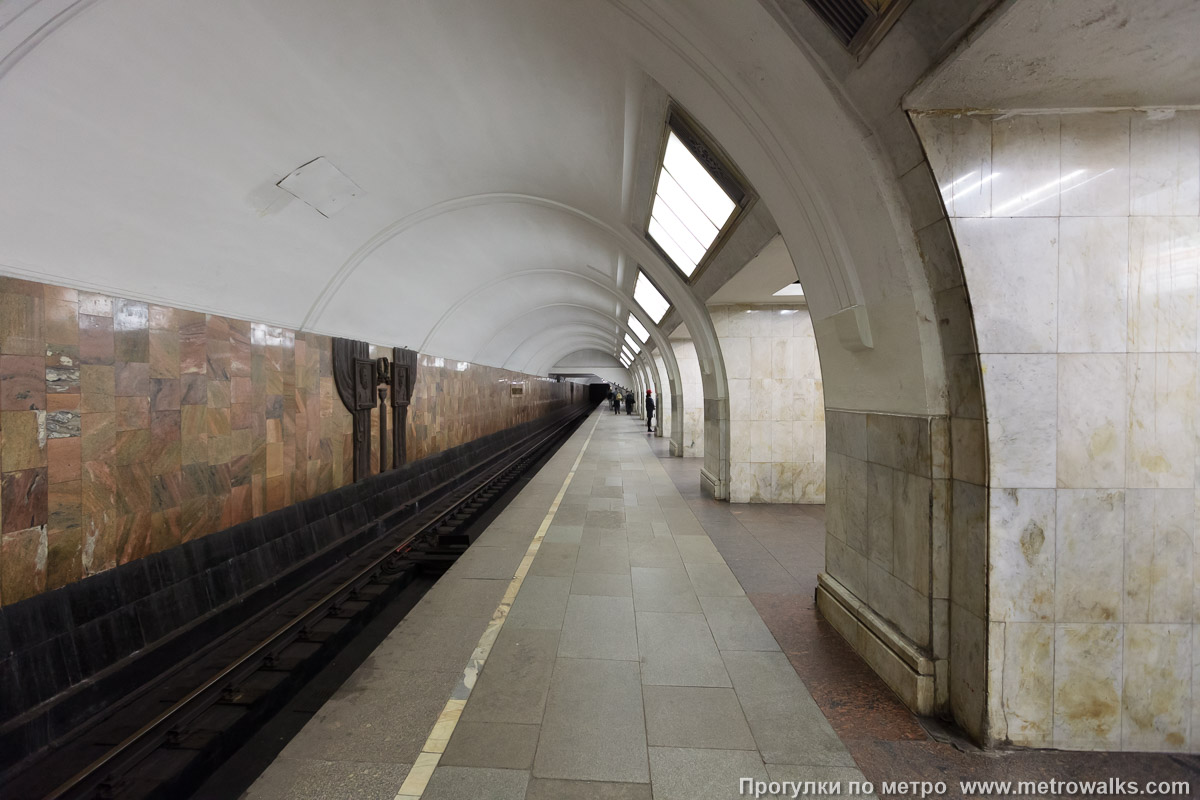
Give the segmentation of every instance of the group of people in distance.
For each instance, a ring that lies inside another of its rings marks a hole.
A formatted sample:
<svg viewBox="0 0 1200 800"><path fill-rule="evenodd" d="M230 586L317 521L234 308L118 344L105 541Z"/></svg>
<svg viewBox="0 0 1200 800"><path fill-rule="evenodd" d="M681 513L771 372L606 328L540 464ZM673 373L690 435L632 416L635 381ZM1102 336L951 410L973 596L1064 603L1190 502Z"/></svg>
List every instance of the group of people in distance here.
<svg viewBox="0 0 1200 800"><path fill-rule="evenodd" d="M629 391L623 391L613 386L608 393L608 399L615 414L619 414L623 403L627 415L631 415L635 404L635 399L633 393ZM652 395L652 391L647 389L645 399L645 405L648 433L653 432L653 413L655 409L655 401Z"/></svg>

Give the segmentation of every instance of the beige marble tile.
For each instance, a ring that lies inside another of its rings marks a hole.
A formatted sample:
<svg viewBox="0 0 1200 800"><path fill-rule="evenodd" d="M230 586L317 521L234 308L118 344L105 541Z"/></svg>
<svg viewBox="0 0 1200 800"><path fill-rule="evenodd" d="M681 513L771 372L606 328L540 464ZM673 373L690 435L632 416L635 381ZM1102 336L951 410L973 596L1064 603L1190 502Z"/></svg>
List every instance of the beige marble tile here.
<svg viewBox="0 0 1200 800"><path fill-rule="evenodd" d="M731 463L748 462L752 461L751 433L754 423L735 418L730 421L730 457Z"/></svg>
<svg viewBox="0 0 1200 800"><path fill-rule="evenodd" d="M1129 221L1127 217L1105 218L1062 218L1059 228L1058 319L1058 350L1062 353L1124 353L1127 347L1129 262Z"/></svg>
<svg viewBox="0 0 1200 800"><path fill-rule="evenodd" d="M1057 486L1064 488L1103 488L1123 485L1125 478L1126 446L1126 356L1122 354L1073 354L1058 356L1057 471Z"/></svg>
<svg viewBox="0 0 1200 800"><path fill-rule="evenodd" d="M991 479L994 486L1008 488L1052 488L1056 485L1057 357L1050 355L981 355L986 397Z"/></svg>
<svg viewBox="0 0 1200 800"><path fill-rule="evenodd" d="M1196 355L1191 353L1139 353L1129 355L1127 372L1128 432L1126 447L1126 485L1132 488L1191 488L1194 482L1196 449L1195 430L1196 380Z"/></svg>
<svg viewBox="0 0 1200 800"><path fill-rule="evenodd" d="M1007 621L1052 622L1055 617L1055 587L1056 491L1049 489L1007 489L992 491L990 498L990 525L989 562L990 615L993 620Z"/></svg>
<svg viewBox="0 0 1200 800"><path fill-rule="evenodd" d="M1019 115L994 120L992 127L993 160L992 201L991 216L996 217L1041 217L1058 216L1059 210L1060 162L1060 129L1058 115Z"/></svg>
<svg viewBox="0 0 1200 800"><path fill-rule="evenodd" d="M737 337L728 337L721 335L720 344L729 379L748 379L752 377L751 360L751 347L749 338Z"/></svg>
<svg viewBox="0 0 1200 800"><path fill-rule="evenodd" d="M1126 491L1124 581L1124 623L1193 623L1193 567L1195 492L1191 489L1130 489Z"/></svg>
<svg viewBox="0 0 1200 800"><path fill-rule="evenodd" d="M1197 341L1197 273L1200 262L1196 249L1200 244L1200 218L1134 217L1129 220L1129 256L1127 345L1130 352L1195 352Z"/></svg>
<svg viewBox="0 0 1200 800"><path fill-rule="evenodd" d="M1054 655L1054 625L1049 623L1032 623L1010 622L1004 626L1003 692L1001 706L1003 717L1002 725L1008 740L1017 745L1028 747L1049 747L1053 742Z"/></svg>
<svg viewBox="0 0 1200 800"><path fill-rule="evenodd" d="M1120 490L1089 490L1059 490L1057 494L1055 557L1055 620L1061 622L1121 622L1122 596L1124 521L1124 492Z"/></svg>
<svg viewBox="0 0 1200 800"><path fill-rule="evenodd" d="M1136 216L1200 215L1200 114L1193 111L1165 115L1160 112L1140 112L1132 115L1130 135L1130 177L1131 213Z"/></svg>
<svg viewBox="0 0 1200 800"><path fill-rule="evenodd" d="M1054 745L1059 748L1080 749L1116 749L1121 743L1122 708L1122 658L1123 626L1112 624L1056 624L1055 629L1054 666Z"/></svg>
<svg viewBox="0 0 1200 800"><path fill-rule="evenodd" d="M1192 671L1191 625L1129 624L1124 626L1123 690L1122 695L1122 749L1145 751L1180 751L1186 749L1189 726L1189 705Z"/></svg>
<svg viewBox="0 0 1200 800"><path fill-rule="evenodd" d="M1061 216L1066 217L1126 217L1129 213L1130 114L1126 112L1066 114L1061 116L1061 175L1073 176L1060 190Z"/></svg>
<svg viewBox="0 0 1200 800"><path fill-rule="evenodd" d="M1057 341L1058 250L1059 224L1057 218L997 218L960 220L955 229L967 283L971 288L971 299L979 353L1055 353Z"/></svg>

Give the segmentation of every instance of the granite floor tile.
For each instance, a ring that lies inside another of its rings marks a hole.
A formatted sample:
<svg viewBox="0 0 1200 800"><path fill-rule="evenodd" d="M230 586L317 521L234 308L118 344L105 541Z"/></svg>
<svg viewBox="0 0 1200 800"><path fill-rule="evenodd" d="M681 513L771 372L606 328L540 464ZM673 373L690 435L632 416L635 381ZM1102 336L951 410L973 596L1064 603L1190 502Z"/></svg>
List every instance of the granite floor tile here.
<svg viewBox="0 0 1200 800"><path fill-rule="evenodd" d="M559 641L559 631L508 628L507 624L501 631L464 709L462 719L466 721L535 724L541 723Z"/></svg>
<svg viewBox="0 0 1200 800"><path fill-rule="evenodd" d="M675 544L684 563L701 563L720 564L725 563L720 553L707 536L681 536L673 531L676 537Z"/></svg>
<svg viewBox="0 0 1200 800"><path fill-rule="evenodd" d="M572 594L569 599L558 649L559 659L611 659L633 661L638 661L638 639L634 617L633 600L629 597L592 596Z"/></svg>
<svg viewBox="0 0 1200 800"><path fill-rule="evenodd" d="M744 596L739 597L701 596L699 600L719 650L740 650L779 651L780 647L750 601Z"/></svg>
<svg viewBox="0 0 1200 800"><path fill-rule="evenodd" d="M855 781L861 785L866 779L859 769L850 767L779 765L767 763L766 768L771 781L798 783L802 785L810 782L827 785L840 784L841 792L832 794L820 794L821 797L837 800L876 800L876 794L849 793L850 784Z"/></svg>
<svg viewBox="0 0 1200 800"><path fill-rule="evenodd" d="M643 689L648 745L655 746L736 750L756 750L756 746L736 695L732 689L646 685Z"/></svg>
<svg viewBox="0 0 1200 800"><path fill-rule="evenodd" d="M557 522L550 526L543 540L546 543L565 543L579 545L583 531L583 525L575 525L557 524Z"/></svg>
<svg viewBox="0 0 1200 800"><path fill-rule="evenodd" d="M505 628L528 629L561 630L565 614L572 581L571 577L550 577L538 575L529 575L525 579L505 621Z"/></svg>
<svg viewBox="0 0 1200 800"><path fill-rule="evenodd" d="M439 767L434 772L422 796L423 800L463 800L467 798L486 798L490 800L521 800L525 798L529 775L526 770L493 769L457 766Z"/></svg>
<svg viewBox="0 0 1200 800"><path fill-rule="evenodd" d="M727 651L722 654L734 687L763 759L766 763L818 766L855 766L854 762L782 652Z"/></svg>
<svg viewBox="0 0 1200 800"><path fill-rule="evenodd" d="M592 781L545 779L535 777L530 780L525 800L652 800L651 787L646 783L619 783Z"/></svg>
<svg viewBox="0 0 1200 800"><path fill-rule="evenodd" d="M637 662L564 659L556 663L533 770L535 777L632 783L647 783L649 779L641 687Z"/></svg>
<svg viewBox="0 0 1200 800"><path fill-rule="evenodd" d="M635 611L642 611L672 613L701 613L701 608L685 570L648 567L631 567Z"/></svg>
<svg viewBox="0 0 1200 800"><path fill-rule="evenodd" d="M632 597L632 589L630 576L626 574L596 573L577 573L572 580L570 591L572 595L588 595L618 597Z"/></svg>
<svg viewBox="0 0 1200 800"><path fill-rule="evenodd" d="M745 594L736 577L726 564L691 563L687 565L687 572L695 592L699 596L726 597L737 597Z"/></svg>
<svg viewBox="0 0 1200 800"><path fill-rule="evenodd" d="M575 565L575 573L629 574L630 570L629 555L619 548L585 547L580 547Z"/></svg>
<svg viewBox="0 0 1200 800"><path fill-rule="evenodd" d="M410 764L399 764L288 758L280 757L264 772L243 796L244 800L392 800L409 772Z"/></svg>
<svg viewBox="0 0 1200 800"><path fill-rule="evenodd" d="M766 781L768 774L759 755L750 751L651 747L649 752L654 796L655 800L730 800L744 795L739 789L739 779L744 778Z"/></svg>
<svg viewBox="0 0 1200 800"><path fill-rule="evenodd" d="M496 546L482 546L477 542L457 559L448 575L458 579L491 579L509 581L514 577L516 569L527 552L528 542L523 546L500 547Z"/></svg>
<svg viewBox="0 0 1200 800"><path fill-rule="evenodd" d="M549 577L565 577L570 578L575 572L577 558L580 548L576 545L564 543L551 543L543 542L530 568L530 575Z"/></svg>
<svg viewBox="0 0 1200 800"><path fill-rule="evenodd" d="M410 614L393 632L388 635L364 662L365 667L388 671L404 671L426 669L449 671L461 670L467 663L485 629L488 619L479 617L427 616Z"/></svg>
<svg viewBox="0 0 1200 800"><path fill-rule="evenodd" d="M527 725L503 723L458 722L446 750L438 766L462 766L528 770L532 768L533 760L537 747L540 729L539 725Z"/></svg>
<svg viewBox="0 0 1200 800"><path fill-rule="evenodd" d="M629 560L632 567L680 568L684 565L673 539L669 538L663 538L640 543L632 544L629 551Z"/></svg>
<svg viewBox="0 0 1200 800"><path fill-rule="evenodd" d="M470 617L489 619L501 600L508 586L508 580L461 578L445 575L438 582L422 599L412 611L418 615Z"/></svg>
<svg viewBox="0 0 1200 800"><path fill-rule="evenodd" d="M640 612L636 614L639 647L642 660L642 682L648 685L697 686L728 687L732 685L703 614Z"/></svg>

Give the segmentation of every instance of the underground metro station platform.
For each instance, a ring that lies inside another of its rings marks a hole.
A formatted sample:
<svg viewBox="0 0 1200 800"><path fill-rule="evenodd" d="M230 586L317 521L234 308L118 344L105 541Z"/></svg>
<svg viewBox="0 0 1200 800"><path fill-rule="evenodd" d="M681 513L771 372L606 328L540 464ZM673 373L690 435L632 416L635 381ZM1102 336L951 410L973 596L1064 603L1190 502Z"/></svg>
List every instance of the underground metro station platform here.
<svg viewBox="0 0 1200 800"><path fill-rule="evenodd" d="M420 798L1032 797L1200 795L1200 420L1200 5L1193 0L263 0L4 0L0 19L0 798Z"/></svg>

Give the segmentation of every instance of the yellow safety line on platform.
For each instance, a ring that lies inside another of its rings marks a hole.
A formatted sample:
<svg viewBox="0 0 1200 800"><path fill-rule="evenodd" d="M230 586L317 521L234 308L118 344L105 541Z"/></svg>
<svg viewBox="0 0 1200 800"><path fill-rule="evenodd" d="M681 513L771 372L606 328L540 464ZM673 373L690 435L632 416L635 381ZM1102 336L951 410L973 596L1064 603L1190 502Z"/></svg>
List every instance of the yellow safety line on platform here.
<svg viewBox="0 0 1200 800"><path fill-rule="evenodd" d="M420 800L448 744L471 692L534 559L572 480L602 416L598 415L595 423L526 552L498 607L493 614L459 682L439 716L419 755L394 800Z"/></svg>

